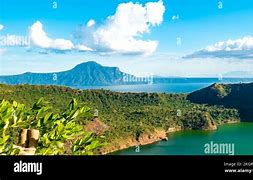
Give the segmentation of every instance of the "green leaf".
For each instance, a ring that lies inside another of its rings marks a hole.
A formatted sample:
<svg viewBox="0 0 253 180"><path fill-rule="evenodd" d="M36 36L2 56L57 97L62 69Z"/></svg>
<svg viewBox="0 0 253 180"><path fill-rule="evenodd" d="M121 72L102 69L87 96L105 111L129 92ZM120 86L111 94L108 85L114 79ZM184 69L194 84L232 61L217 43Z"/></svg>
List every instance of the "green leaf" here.
<svg viewBox="0 0 253 180"><path fill-rule="evenodd" d="M78 103L77 102L75 98L73 98L69 105L69 109L70 111L74 110L77 106Z"/></svg>
<svg viewBox="0 0 253 180"><path fill-rule="evenodd" d="M80 114L80 110L76 110L72 116L71 118L74 119Z"/></svg>
<svg viewBox="0 0 253 180"><path fill-rule="evenodd" d="M53 113L49 113L45 115L43 122L45 124L49 121L53 119Z"/></svg>
<svg viewBox="0 0 253 180"><path fill-rule="evenodd" d="M15 107L15 109L18 105L19 104L15 101L13 101L13 107Z"/></svg>

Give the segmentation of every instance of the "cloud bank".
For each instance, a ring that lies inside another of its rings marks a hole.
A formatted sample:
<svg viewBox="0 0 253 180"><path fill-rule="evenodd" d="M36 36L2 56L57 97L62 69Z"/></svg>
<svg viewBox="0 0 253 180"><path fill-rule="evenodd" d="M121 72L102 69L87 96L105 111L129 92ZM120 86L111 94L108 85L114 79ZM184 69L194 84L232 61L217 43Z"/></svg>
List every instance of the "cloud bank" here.
<svg viewBox="0 0 253 180"><path fill-rule="evenodd" d="M102 54L134 54L149 55L156 51L158 45L158 41L145 38L143 36L151 33L151 28L160 25L163 21L163 16L165 11L165 7L162 0L155 2L148 2L145 4L135 3L131 2L119 4L114 14L107 17L104 23L98 25L94 19L90 19L79 33L82 33L81 39L78 40L77 44L72 43L74 41L61 38L56 38L56 39L49 37L43 28L43 24L39 21L35 21L29 29L29 37L30 37L32 46L48 50L52 50L58 52L74 50L81 51L93 51Z"/></svg>
<svg viewBox="0 0 253 180"><path fill-rule="evenodd" d="M151 26L152 27L160 25L163 21L163 15L165 11L165 7L162 1L156 2L149 2L144 5L137 3L130 2L126 3L119 4L114 15L107 17L105 24L99 27L94 31L93 36L94 42L93 46L99 51L104 52L126 54L143 54L147 55L153 53L156 49L158 45L158 41L152 40L142 40L141 38L143 34L150 33Z"/></svg>
<svg viewBox="0 0 253 180"><path fill-rule="evenodd" d="M47 36L47 33L44 31L42 23L40 21L36 21L31 27L29 31L29 35L31 39L32 45L33 45L40 48L54 50L61 51L74 50L74 49L82 51L90 51L91 49L83 45L79 45L81 44L75 46L72 42L72 41L64 39L53 39Z"/></svg>
<svg viewBox="0 0 253 180"><path fill-rule="evenodd" d="M253 59L253 37L251 36L246 36L244 37L239 39L233 40L222 41L210 46L208 46L205 48L195 52L189 55L187 55L183 58L208 58L212 57L221 58L229 58L248 59Z"/></svg>
<svg viewBox="0 0 253 180"><path fill-rule="evenodd" d="M95 25L96 24L95 20L92 19L87 22L87 27L91 27Z"/></svg>
<svg viewBox="0 0 253 180"><path fill-rule="evenodd" d="M65 50L69 50L73 49L74 45L73 44L70 40L60 39L53 39L47 36L46 32L43 30L43 26L41 22L39 21L37 21L31 26L29 34L32 42L33 44L34 45L41 48L50 49Z"/></svg>

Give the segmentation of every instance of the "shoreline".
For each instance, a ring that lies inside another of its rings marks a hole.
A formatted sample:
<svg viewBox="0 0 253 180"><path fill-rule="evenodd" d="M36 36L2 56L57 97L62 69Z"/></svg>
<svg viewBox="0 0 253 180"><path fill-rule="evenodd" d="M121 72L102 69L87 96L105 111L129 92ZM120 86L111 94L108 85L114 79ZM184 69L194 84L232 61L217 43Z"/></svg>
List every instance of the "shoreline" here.
<svg viewBox="0 0 253 180"><path fill-rule="evenodd" d="M163 130L155 130L156 133L146 134L145 134L140 135L146 137L146 138L142 138L141 142L139 139L138 141L130 137L125 139L125 141L123 141L128 143L118 144L117 143L118 148L114 146L113 146L106 151L103 151L102 149L101 155L108 155L115 152L130 148L135 146L148 145L153 144L160 141L169 140L168 134L180 131L182 131L186 130L180 127L172 127L174 128L169 128L167 131ZM218 126L222 125L231 124L241 123L241 121L228 121L228 122L220 124L217 124L217 128L201 129L199 130L205 131L210 130L208 131L213 131L218 129ZM157 133L163 136L160 136L156 134ZM151 136L151 138L147 138L147 137Z"/></svg>
<svg viewBox="0 0 253 180"><path fill-rule="evenodd" d="M118 151L126 149L131 147L145 145L151 144L159 141L166 140L167 140L167 135L165 130L155 130L154 132L150 133L141 134L137 141L134 137L132 137L130 136L123 139L119 139L123 141L120 141L120 142L116 144L112 144L104 149L102 149L101 154L101 155L105 155Z"/></svg>
<svg viewBox="0 0 253 180"><path fill-rule="evenodd" d="M180 127L172 127L174 128L169 128L167 131L163 130L156 130L152 133L148 134L142 134L138 140L133 139L135 138L130 137L126 138L124 142L127 142L122 144L117 144L118 147L112 146L111 149L109 145L109 150L105 151L102 150L101 156L102 155L107 155L111 153L126 149L136 146L148 145L151 144L161 141L167 141L169 137L168 136L169 133L185 130Z"/></svg>

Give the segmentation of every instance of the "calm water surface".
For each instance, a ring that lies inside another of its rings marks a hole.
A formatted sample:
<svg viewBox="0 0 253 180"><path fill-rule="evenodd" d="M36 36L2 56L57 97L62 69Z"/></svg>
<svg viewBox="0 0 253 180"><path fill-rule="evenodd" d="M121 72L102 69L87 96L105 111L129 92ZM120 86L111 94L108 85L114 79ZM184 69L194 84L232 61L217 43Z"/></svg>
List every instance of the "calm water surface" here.
<svg viewBox="0 0 253 180"><path fill-rule="evenodd" d="M234 147L234 151L235 155L253 155L253 123L238 123L234 124L227 124L219 126L217 130L213 131L208 131L194 130L175 132L169 134L169 141L161 141L150 145L140 146L140 152L137 153L135 147L113 153L113 154L118 155L204 155L204 145L213 141L213 143L233 143L235 148Z"/></svg>

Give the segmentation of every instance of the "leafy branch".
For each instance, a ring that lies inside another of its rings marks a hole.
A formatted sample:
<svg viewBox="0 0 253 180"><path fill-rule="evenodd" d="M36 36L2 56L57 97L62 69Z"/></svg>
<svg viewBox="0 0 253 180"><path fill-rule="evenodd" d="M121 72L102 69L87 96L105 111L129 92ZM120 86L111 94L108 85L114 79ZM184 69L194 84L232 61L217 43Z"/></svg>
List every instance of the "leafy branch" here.
<svg viewBox="0 0 253 180"><path fill-rule="evenodd" d="M54 155L65 154L65 150L64 143L67 141L73 141L73 144L71 148L72 152L70 153L77 155L91 155L95 150L103 145L95 134L89 132L85 132L80 124L77 119L88 114L90 109L91 108L84 106L79 108L77 101L73 98L68 107L64 113L60 114L50 112L51 107L47 106L43 98L40 98L32 107L31 109L27 109L24 105L20 104L15 101L11 104L9 101L3 100L0 105L0 154L12 155L13 154L18 154L19 150L16 146L18 137L18 133L22 128L35 129L39 130L40 136L38 140L38 145L35 154L42 155Z"/></svg>

